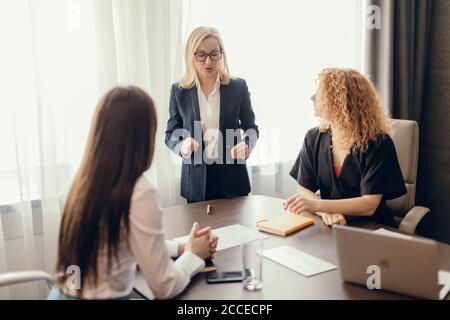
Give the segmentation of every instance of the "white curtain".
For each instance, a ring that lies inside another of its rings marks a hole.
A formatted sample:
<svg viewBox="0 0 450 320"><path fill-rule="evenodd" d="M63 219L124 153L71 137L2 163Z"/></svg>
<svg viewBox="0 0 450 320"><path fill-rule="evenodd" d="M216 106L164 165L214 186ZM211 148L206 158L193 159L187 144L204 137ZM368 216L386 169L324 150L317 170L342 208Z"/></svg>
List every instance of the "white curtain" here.
<svg viewBox="0 0 450 320"><path fill-rule="evenodd" d="M157 106L159 119L158 141L154 166L148 175L160 192L163 203L167 205L182 202L177 191L179 183L179 163L170 161L170 153L164 147L164 133L170 85L181 76L182 25L183 15L181 0L132 0L11 0L0 2L0 15L2 47L0 59L1 80L0 111L0 272L39 269L53 274L56 258L60 218L65 196L80 162L96 102L105 91L118 84L133 84L141 87L151 94ZM0 288L0 299L45 298L48 291L45 283L33 283Z"/></svg>
<svg viewBox="0 0 450 320"><path fill-rule="evenodd" d="M103 92L117 84L131 84L136 85L148 91L155 101L158 113L158 127L155 160L151 169L148 174L150 179L157 188L163 205L169 205L184 202L179 194L180 172L181 160L174 158L164 145L164 134L168 113L168 103L171 84L179 79L182 73L183 43L182 24L184 20L184 14L182 0L154 0L150 1L140 0L100 0L95 2L95 20L97 28L97 44L99 85Z"/></svg>
<svg viewBox="0 0 450 320"><path fill-rule="evenodd" d="M2 237L0 237L1 272L39 269L52 273L54 269L58 236L58 231L62 201L68 187L76 160L80 142L75 136L86 130L78 128L79 119L83 119L87 105L91 103L89 88L95 83L83 61L89 59L89 52L79 45L86 40L80 34L72 31L66 21L68 11L67 4L62 1L22 1L3 1L1 10L2 56L0 60L2 73L1 80L1 129L0 197ZM1 290L2 298L28 298L45 297L47 290L45 283L20 285Z"/></svg>

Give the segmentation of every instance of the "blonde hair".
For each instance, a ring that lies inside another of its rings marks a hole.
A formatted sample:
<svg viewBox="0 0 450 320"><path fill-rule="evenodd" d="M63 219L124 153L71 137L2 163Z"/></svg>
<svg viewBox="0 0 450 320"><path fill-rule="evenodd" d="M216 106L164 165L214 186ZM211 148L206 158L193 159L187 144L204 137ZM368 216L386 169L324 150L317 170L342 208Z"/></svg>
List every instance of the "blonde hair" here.
<svg viewBox="0 0 450 320"><path fill-rule="evenodd" d="M348 149L366 151L369 141L374 141L381 134L392 135L391 120L384 111L381 105L378 94L372 82L357 71L352 69L342 68L326 68L319 75L319 86L318 90L317 101L323 111L322 112L326 120L322 118L319 128L323 132L335 127L339 133L337 147Z"/></svg>
<svg viewBox="0 0 450 320"><path fill-rule="evenodd" d="M228 85L232 77L230 75L228 66L226 53L224 48L222 39L219 33L215 28L209 27L198 27L191 33L187 41L185 49L185 72L183 76L179 82L179 87L183 89L188 89L192 88L195 84L196 76L196 71L194 65L194 55L202 41L209 37L213 37L217 39L219 43L222 53L222 57L221 61L219 65L219 75L221 84Z"/></svg>

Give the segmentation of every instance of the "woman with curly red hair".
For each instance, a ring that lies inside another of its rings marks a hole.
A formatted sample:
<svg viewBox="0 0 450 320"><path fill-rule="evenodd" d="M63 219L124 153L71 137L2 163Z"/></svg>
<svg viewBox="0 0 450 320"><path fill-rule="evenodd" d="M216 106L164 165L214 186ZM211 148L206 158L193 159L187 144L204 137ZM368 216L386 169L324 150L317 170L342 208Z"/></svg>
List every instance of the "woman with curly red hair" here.
<svg viewBox="0 0 450 320"><path fill-rule="evenodd" d="M393 226L395 222L384 201L399 197L407 193L393 142L390 136L392 132L391 121L382 109L378 95L372 83L357 71L352 69L328 68L319 73L319 84L316 92L311 98L316 116L320 118L320 125L308 131L302 148L290 174L298 183L298 192L285 201L284 208L295 214L305 211L318 214L327 225L338 224L346 224L348 219L371 219L380 223ZM315 193L320 190L320 197Z"/></svg>

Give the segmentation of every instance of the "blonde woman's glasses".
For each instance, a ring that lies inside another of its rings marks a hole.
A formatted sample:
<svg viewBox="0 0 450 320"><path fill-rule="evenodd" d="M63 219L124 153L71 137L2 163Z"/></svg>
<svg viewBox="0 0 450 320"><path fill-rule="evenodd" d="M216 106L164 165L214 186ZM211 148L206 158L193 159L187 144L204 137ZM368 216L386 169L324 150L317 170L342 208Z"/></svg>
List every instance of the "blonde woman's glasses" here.
<svg viewBox="0 0 450 320"><path fill-rule="evenodd" d="M195 53L194 52L195 59L200 62L202 62L206 61L209 56L212 61L217 61L221 59L222 57L222 51L213 51L210 53L209 54L205 52L200 51Z"/></svg>

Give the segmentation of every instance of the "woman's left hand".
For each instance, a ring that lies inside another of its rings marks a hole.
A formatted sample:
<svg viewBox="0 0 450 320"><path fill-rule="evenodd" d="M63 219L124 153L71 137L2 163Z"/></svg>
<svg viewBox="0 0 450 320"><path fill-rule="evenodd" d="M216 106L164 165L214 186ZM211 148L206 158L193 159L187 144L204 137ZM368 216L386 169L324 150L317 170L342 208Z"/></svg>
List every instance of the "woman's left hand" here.
<svg viewBox="0 0 450 320"><path fill-rule="evenodd" d="M291 213L298 214L305 211L310 213L314 213L318 211L319 211L319 205L320 199L307 199L303 197L296 193L285 201L283 204L284 209L286 210L288 209Z"/></svg>
<svg viewBox="0 0 450 320"><path fill-rule="evenodd" d="M234 160L240 159L245 160L249 157L249 150L248 146L245 142L244 140L236 145L231 149L231 155Z"/></svg>
<svg viewBox="0 0 450 320"><path fill-rule="evenodd" d="M216 235L212 234L211 233L210 242L210 247L211 257L209 258L214 258L214 256L217 250L218 242L218 237Z"/></svg>
<svg viewBox="0 0 450 320"><path fill-rule="evenodd" d="M340 214L332 214L322 213L321 216L323 221L326 225L331 226L335 224L342 225L348 225L344 216Z"/></svg>

